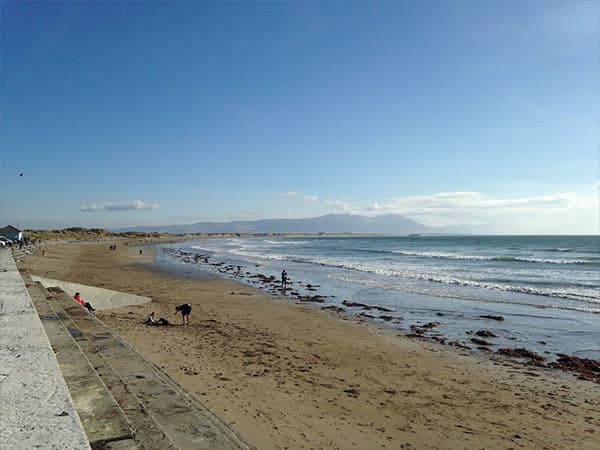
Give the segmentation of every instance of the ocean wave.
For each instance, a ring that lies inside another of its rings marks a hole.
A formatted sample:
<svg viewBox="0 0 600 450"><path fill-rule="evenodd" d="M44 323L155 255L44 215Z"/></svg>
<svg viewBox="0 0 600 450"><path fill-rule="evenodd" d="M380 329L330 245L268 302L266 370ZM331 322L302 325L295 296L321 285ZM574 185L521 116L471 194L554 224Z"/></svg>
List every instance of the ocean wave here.
<svg viewBox="0 0 600 450"><path fill-rule="evenodd" d="M397 290L422 295L426 295L445 298L456 298L464 300L477 301L482 301L481 296L471 296L465 295L465 292L446 292L438 290L429 290L421 288L411 287L401 287L391 284L384 284L378 281L371 279L367 279L345 275L339 273L330 275L331 278L341 281L361 284L370 287ZM590 305L600 305L600 299L595 299L598 301L587 302L577 299L569 297L552 296L537 294L546 297L561 299L577 300L576 304L539 304L531 301L513 300L503 300L496 298L490 301L497 303L517 304L545 308L554 308L572 310L600 314L600 307Z"/></svg>
<svg viewBox="0 0 600 450"><path fill-rule="evenodd" d="M497 283L469 280L448 275L433 274L396 268L385 263L378 264L353 262L334 258L312 258L270 253L266 254L258 253L242 250L234 250L230 253L249 258L276 261L286 261L309 264L315 264L332 268L343 269L375 274L388 277L396 277L419 280L449 285L471 287L523 294L566 299L596 304L600 304L600 297L596 295L591 295L587 292L594 292L593 288L582 291L552 288L534 287L519 285L517 286L505 283Z"/></svg>
<svg viewBox="0 0 600 450"><path fill-rule="evenodd" d="M412 252L400 250L391 250L392 253L400 254L406 256L411 256L427 258L437 258L451 260L462 260L485 261L510 262L540 263L553 264L580 264L595 265L599 264L598 262L590 259L589 260L571 259L553 259L515 256L508 255L490 256L480 256L459 254L455 253L433 252Z"/></svg>
<svg viewBox="0 0 600 450"><path fill-rule="evenodd" d="M600 304L600 297L597 295L591 295L587 289L584 291L568 291L564 289L546 289L538 287L518 286L500 283L488 283L480 281L469 280L451 276L425 273L406 270L400 270L393 268L388 265L371 265L324 259L315 260L316 263L337 268L341 268L363 272L372 273L379 275L406 278L450 285L472 287L531 295L537 295L546 297L561 298L596 304ZM590 292L594 292L592 288Z"/></svg>
<svg viewBox="0 0 600 450"><path fill-rule="evenodd" d="M267 254L254 252L247 249L234 249L236 250L231 250L227 253L234 255L249 258L252 260L263 260L282 261L303 262L310 263L311 261L307 259L295 258L287 255L272 253Z"/></svg>
<svg viewBox="0 0 600 450"><path fill-rule="evenodd" d="M265 242L269 244L287 246L293 246L306 244L309 242L307 241L300 241L302 240L296 241L291 241L279 240L275 241L266 239L262 242Z"/></svg>

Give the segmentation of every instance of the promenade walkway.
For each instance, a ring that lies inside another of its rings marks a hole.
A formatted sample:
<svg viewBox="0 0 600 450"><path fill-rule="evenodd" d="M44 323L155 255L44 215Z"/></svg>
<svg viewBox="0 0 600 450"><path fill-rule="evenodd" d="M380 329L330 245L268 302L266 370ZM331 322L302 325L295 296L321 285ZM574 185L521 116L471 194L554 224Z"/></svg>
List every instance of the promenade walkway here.
<svg viewBox="0 0 600 450"><path fill-rule="evenodd" d="M33 448L64 449L85 449L90 447L78 415L46 334L9 249L0 249L0 449L29 449Z"/></svg>

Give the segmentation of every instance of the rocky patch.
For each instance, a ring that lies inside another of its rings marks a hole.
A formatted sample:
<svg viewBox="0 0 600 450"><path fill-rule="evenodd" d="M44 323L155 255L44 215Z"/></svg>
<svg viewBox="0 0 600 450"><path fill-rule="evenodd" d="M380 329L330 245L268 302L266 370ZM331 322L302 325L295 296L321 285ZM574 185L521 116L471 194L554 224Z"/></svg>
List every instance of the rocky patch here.
<svg viewBox="0 0 600 450"><path fill-rule="evenodd" d="M486 330L480 330L475 333L475 334L480 337L497 337L497 335L496 335L490 331Z"/></svg>
<svg viewBox="0 0 600 450"><path fill-rule="evenodd" d="M498 350L497 349L496 353L506 356L517 358L527 358L532 361L536 361L540 362L546 360L543 356L524 348L502 348Z"/></svg>
<svg viewBox="0 0 600 450"><path fill-rule="evenodd" d="M567 371L574 372L579 374L579 378L600 383L600 361L572 356L563 354L557 354L558 358L557 361L549 363L547 366L551 368L561 369Z"/></svg>

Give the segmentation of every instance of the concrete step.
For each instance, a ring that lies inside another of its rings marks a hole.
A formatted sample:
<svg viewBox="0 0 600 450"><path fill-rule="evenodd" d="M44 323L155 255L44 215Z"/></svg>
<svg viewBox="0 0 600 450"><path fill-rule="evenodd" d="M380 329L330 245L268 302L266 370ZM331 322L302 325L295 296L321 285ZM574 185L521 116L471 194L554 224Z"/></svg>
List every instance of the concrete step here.
<svg viewBox="0 0 600 450"><path fill-rule="evenodd" d="M174 447L169 439L154 420L147 413L145 409L135 396L131 393L91 342L82 334L62 307L55 299L56 295L64 295L63 291L55 293L47 291L41 284L36 283L38 291L44 294L45 306L40 299L40 312L44 307L49 309L55 314L51 320L57 319L63 326L62 335L75 342L95 371L97 376L101 379L104 385L119 406L128 424L134 443L104 439L98 439L93 434L97 425L92 421L88 425L90 432L90 440L95 439L96 448L125 448L169 449ZM97 411L96 416L101 417L105 413ZM88 315L87 320L94 320L94 316Z"/></svg>
<svg viewBox="0 0 600 450"><path fill-rule="evenodd" d="M30 282L25 275L24 280L30 296L37 310L53 349L60 368L91 446L93 449L112 448L118 444L120 448L139 448L133 437L132 427L125 416L122 410L94 368L85 354L73 338L78 332L69 322L67 315L59 308L55 309L53 304L47 301L47 292L40 284Z"/></svg>
<svg viewBox="0 0 600 450"><path fill-rule="evenodd" d="M62 291L48 292L48 300L69 333L84 353L122 410L133 430L135 439L142 448L152 448L163 449L169 448L192 449L216 448L221 449L247 449L252 448L159 368L147 360L99 320L90 314Z"/></svg>

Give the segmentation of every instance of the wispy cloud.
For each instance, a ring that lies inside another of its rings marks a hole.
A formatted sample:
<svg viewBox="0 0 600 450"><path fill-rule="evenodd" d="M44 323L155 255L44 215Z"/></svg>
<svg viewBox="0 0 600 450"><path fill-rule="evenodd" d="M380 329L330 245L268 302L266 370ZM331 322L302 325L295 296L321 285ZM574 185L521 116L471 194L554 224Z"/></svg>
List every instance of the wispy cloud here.
<svg viewBox="0 0 600 450"><path fill-rule="evenodd" d="M325 204L336 212L373 216L385 214L401 214L431 226L462 225L478 225L482 224L513 221L518 222L530 222L547 220L551 217L558 218L567 217L574 214L583 214L591 217L598 207L598 199L594 196L568 192L545 195L522 197L501 197L479 192L445 192L433 194L390 198L386 200L361 203L355 203L343 200L326 200Z"/></svg>
<svg viewBox="0 0 600 450"><path fill-rule="evenodd" d="M89 212L106 211L115 211L138 210L156 210L160 208L159 204L146 203L146 202L139 200L135 200L131 201L104 202L99 204L82 205L80 208L81 211Z"/></svg>
<svg viewBox="0 0 600 450"><path fill-rule="evenodd" d="M319 197L314 195L305 195L304 198L304 200L309 201L318 201Z"/></svg>

